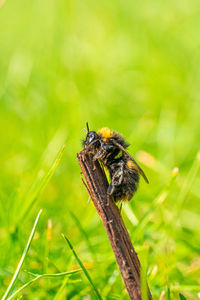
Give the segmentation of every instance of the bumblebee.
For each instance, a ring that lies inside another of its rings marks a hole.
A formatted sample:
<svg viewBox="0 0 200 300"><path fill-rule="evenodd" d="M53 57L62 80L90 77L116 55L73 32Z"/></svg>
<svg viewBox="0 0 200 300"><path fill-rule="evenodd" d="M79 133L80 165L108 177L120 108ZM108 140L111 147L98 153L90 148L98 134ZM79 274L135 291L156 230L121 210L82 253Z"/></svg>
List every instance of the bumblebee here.
<svg viewBox="0 0 200 300"><path fill-rule="evenodd" d="M86 138L83 143L85 148L93 152L94 156L94 160L98 159L108 169L110 176L111 181L107 191L108 195L112 196L115 202L119 201L130 200L133 196L137 190L139 182L140 176L141 174L147 183L149 183L147 178L144 172L136 162L129 154L126 149L129 145L120 134L108 128L102 128L97 132L89 130L88 122L87 124L86 122L87 128L86 134L87 132Z"/></svg>

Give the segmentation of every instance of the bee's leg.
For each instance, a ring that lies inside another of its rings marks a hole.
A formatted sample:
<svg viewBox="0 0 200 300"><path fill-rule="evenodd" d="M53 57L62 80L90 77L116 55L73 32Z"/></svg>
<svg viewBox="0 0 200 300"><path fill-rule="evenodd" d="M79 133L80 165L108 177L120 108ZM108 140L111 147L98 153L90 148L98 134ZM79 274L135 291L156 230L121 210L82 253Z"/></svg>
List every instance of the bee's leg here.
<svg viewBox="0 0 200 300"><path fill-rule="evenodd" d="M123 164L120 164L119 168L117 168L117 169L113 175L112 178L112 184L116 186L119 186L122 182L124 176L123 172L124 174L124 168Z"/></svg>
<svg viewBox="0 0 200 300"><path fill-rule="evenodd" d="M113 185L111 184L113 183L110 183L107 190L107 204L105 205L109 206L109 197L113 195L111 194L113 194L115 190L115 186Z"/></svg>
<svg viewBox="0 0 200 300"><path fill-rule="evenodd" d="M107 191L109 195L112 195L114 193L116 186L118 186L122 183L123 177L123 165L119 165L121 166L116 170L111 179L111 182L108 188L108 191Z"/></svg>
<svg viewBox="0 0 200 300"><path fill-rule="evenodd" d="M101 159L104 155L104 151L101 150L99 151L94 155L93 159L94 161L98 159Z"/></svg>
<svg viewBox="0 0 200 300"><path fill-rule="evenodd" d="M123 164L120 164L119 168L117 168L117 169L113 175L107 191L107 194L111 196L116 191L116 187L120 186L122 182L123 178L123 171L124 169Z"/></svg>
<svg viewBox="0 0 200 300"><path fill-rule="evenodd" d="M102 141L101 143L100 150L95 154L93 159L96 160L96 159L100 159L104 157L105 157L106 153L108 154L108 151L112 149L113 147L112 145L108 145L103 143Z"/></svg>
<svg viewBox="0 0 200 300"><path fill-rule="evenodd" d="M98 159L101 159L104 153L102 146L103 145L101 141L100 143L100 147L97 149L95 150L97 151L93 158L94 161Z"/></svg>
<svg viewBox="0 0 200 300"><path fill-rule="evenodd" d="M109 185L107 192L107 194L111 196L114 192L115 190L115 185L112 184L112 181Z"/></svg>

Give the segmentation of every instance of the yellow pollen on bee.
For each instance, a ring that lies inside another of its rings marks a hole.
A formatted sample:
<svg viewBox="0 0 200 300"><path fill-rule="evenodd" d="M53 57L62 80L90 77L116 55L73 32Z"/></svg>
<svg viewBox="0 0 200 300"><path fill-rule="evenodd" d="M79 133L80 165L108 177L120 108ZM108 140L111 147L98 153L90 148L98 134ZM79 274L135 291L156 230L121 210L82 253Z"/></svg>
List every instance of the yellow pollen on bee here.
<svg viewBox="0 0 200 300"><path fill-rule="evenodd" d="M128 160L126 163L127 167L130 168L138 169L137 165L131 160Z"/></svg>
<svg viewBox="0 0 200 300"><path fill-rule="evenodd" d="M113 137L113 131L110 129L106 127L101 129L98 131L98 133L104 140L106 140Z"/></svg>

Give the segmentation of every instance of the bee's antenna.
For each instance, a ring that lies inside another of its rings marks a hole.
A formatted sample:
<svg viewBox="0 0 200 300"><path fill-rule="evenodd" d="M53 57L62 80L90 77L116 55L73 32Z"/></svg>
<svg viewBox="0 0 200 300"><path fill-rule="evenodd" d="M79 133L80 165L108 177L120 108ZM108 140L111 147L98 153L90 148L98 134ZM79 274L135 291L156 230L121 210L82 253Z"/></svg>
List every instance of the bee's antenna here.
<svg viewBox="0 0 200 300"><path fill-rule="evenodd" d="M86 123L86 125L87 131L84 127L83 129L87 134L89 131L89 126L87 121Z"/></svg>
<svg viewBox="0 0 200 300"><path fill-rule="evenodd" d="M88 132L89 132L89 126L87 121L86 123L86 127Z"/></svg>

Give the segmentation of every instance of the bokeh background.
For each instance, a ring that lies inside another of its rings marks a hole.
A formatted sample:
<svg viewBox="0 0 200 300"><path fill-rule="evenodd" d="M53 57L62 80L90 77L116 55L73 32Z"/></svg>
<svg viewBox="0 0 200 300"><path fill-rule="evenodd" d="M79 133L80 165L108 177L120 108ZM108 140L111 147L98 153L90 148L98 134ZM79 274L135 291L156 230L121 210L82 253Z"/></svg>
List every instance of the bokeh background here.
<svg viewBox="0 0 200 300"><path fill-rule="evenodd" d="M200 260L199 253L200 221L199 217L200 207L199 143L200 137L200 4L198 0L154 1L92 1L64 0L4 1L0 0L0 178L0 293L5 292L21 256L39 209L43 208L38 227L15 288L19 287L32 278L27 271L39 274L62 272L80 268L62 237L61 232L69 238L104 299L128 299L104 229L82 183L76 153L80 151L85 134L83 128L87 120L92 130L107 126L121 133L131 144L129 151L137 159L150 181L149 186L141 179L140 189L131 202L123 205L122 214L145 271L154 299L198 299L200 295ZM23 290L23 299L95 299L95 294L83 273L63 278L43 279Z"/></svg>

